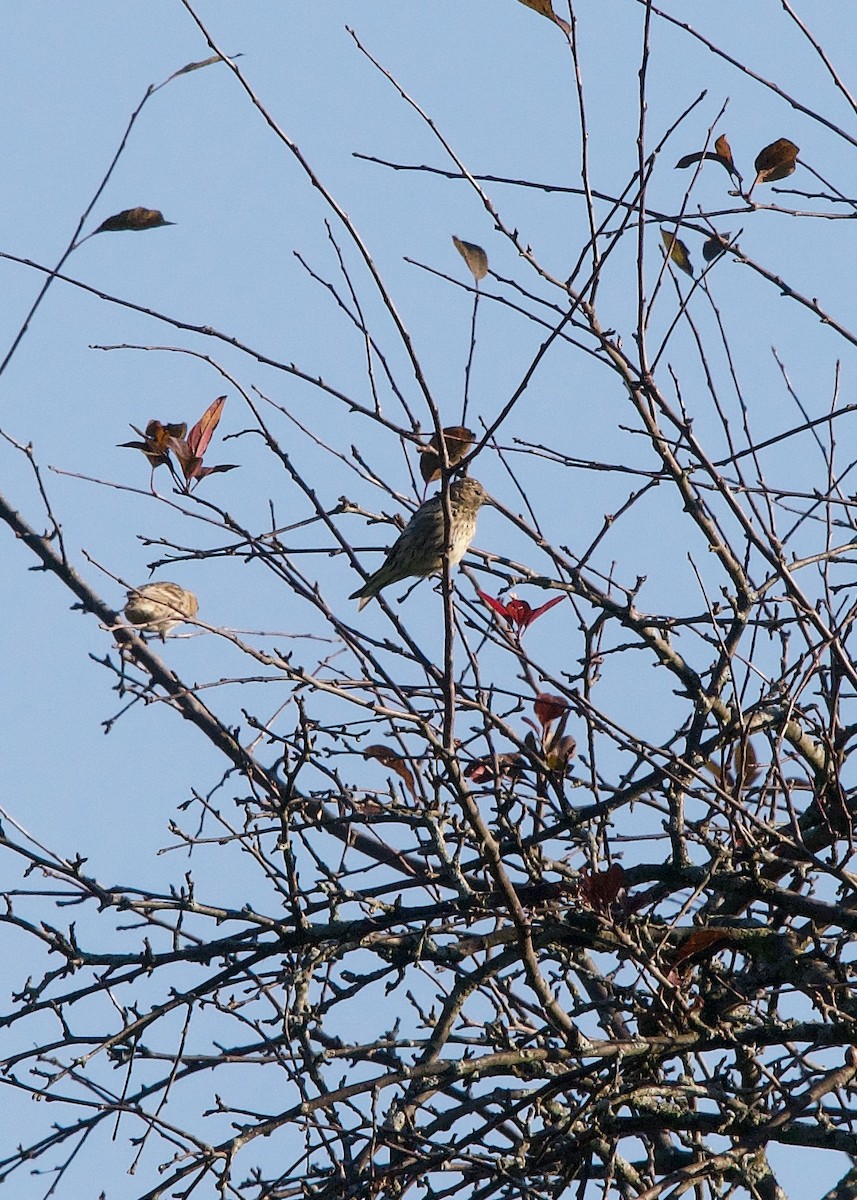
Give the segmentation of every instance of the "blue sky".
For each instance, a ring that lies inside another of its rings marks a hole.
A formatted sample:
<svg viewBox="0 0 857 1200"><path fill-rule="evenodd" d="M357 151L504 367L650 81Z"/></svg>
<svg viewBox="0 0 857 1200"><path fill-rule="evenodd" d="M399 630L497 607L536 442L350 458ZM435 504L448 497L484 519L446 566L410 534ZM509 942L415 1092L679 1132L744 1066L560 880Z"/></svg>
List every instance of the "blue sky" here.
<svg viewBox="0 0 857 1200"><path fill-rule="evenodd" d="M369 164L354 152L408 164L452 165L429 128L360 51L347 26L423 109L473 172L574 188L580 183L579 119L568 50L560 31L513 0L380 0L303 5L257 0L251 4L202 2L196 11L260 99L358 228L401 313L445 419L459 421L470 328L469 277L451 242L452 233L485 246L494 270L557 304L557 294L534 277L465 183ZM364 348L327 291L300 263L343 288L327 220L408 401L419 411L420 393L356 251L291 154L266 125L227 67L218 65L178 78L149 100L85 232L119 210L139 205L161 209L174 226L145 233L98 235L72 254L65 271L98 290L181 320L213 328L367 403ZM199 492L255 528L301 521L307 505L252 436L238 436L250 423L236 388L199 357L159 350L100 350L97 346L173 347L210 355L247 390L258 388L347 460L353 445L400 493L411 494L404 453L396 440L315 388L233 349L56 282L0 383L0 429L34 451L74 561L118 608L127 582L142 583L157 552L141 538L216 546L219 535L150 496L143 457L117 446L151 418L192 423L219 393L230 397L209 459L241 463L239 470L205 481ZM0 641L4 806L34 837L64 855L86 854L94 874L164 887L188 868L164 831L192 786L212 785L222 766L207 746L156 705L132 710L105 737L102 726L121 706L98 659L111 651L110 635L69 607L69 598L8 535L0 539L4 599ZM2 18L0 250L51 266L63 251L147 86L211 52L181 2L156 0L143 6L31 3L7 5ZM842 139L671 26L654 21L648 117L650 147L704 89L708 94L668 144L651 179L649 206L676 213L691 174L673 170L675 160L725 131L746 178L760 147L787 135L809 163L850 196L857 194L855 161ZM738 263L724 261L711 276L712 294L723 316L758 439L800 420L769 350L775 345L810 416L828 410L839 359L843 403L853 395L855 353ZM621 430L625 400L617 383L583 353L550 354L501 436L549 444L574 458L654 465L638 438ZM628 0L579 5L593 185L608 195L624 188L636 168L637 60L643 8ZM694 12L698 27L759 73L851 130L855 115L775 3ZM850 243L840 223L758 213L722 218L747 252L848 324L856 296L853 270L835 270ZM253 567L230 560L182 564L180 581L200 595L200 617L215 626L266 631L261 643L293 648L310 663L321 657L323 624ZM657 499L633 512L598 563L605 572L618 560L623 580L648 575L642 606L658 613L697 588L685 545L670 538L675 512ZM609 475L534 464L521 471L549 535L580 553L628 488ZM502 219L558 278L564 278L586 238L585 213L577 196L487 184ZM470 417L490 421L520 382L544 333L500 304L480 304ZM165 654L238 721L247 693L218 682L251 671L232 647L210 634L172 640ZM340 496L390 511L390 501L289 422L268 409L285 444L333 508ZM857 75L857 19L839 6L798 5L846 80ZM632 333L634 248L630 239L606 272L599 299L604 325ZM36 271L1 261L0 348L4 354L42 282ZM648 664L635 676L604 680L618 713L634 713L654 739L663 729ZM0 443L2 492L40 529L44 522L34 475L23 453ZM575 624L552 611L529 635L532 652L560 671L583 653ZM701 433L724 449L683 329L670 341ZM771 480L812 487L821 463L804 447L770 457ZM344 562L316 555L311 569L344 609L359 579ZM490 509L480 519L479 547L512 555L529 550ZM724 172L708 163L690 203L730 208ZM386 531L353 518L348 528L365 564L376 564ZM520 501L498 460L485 457L478 477L512 509ZM673 317L669 285L652 321L655 336ZM427 646L437 644L413 597L408 603ZM257 703L269 712L289 698L275 686ZM653 280L661 258L656 225L648 251ZM698 318L709 335L714 321L699 296ZM809 175L794 175L794 186L818 190ZM13 887L17 871L6 862L0 878ZM699 265L701 239L687 238Z"/></svg>

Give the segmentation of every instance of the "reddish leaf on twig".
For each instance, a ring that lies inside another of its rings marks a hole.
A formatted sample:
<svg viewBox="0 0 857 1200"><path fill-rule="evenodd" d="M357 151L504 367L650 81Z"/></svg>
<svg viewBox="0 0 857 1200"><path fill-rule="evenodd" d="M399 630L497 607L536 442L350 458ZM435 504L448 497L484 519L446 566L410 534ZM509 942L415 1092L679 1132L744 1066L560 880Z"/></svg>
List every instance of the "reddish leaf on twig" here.
<svg viewBox="0 0 857 1200"><path fill-rule="evenodd" d="M413 774L402 757L390 748L380 744L367 747L363 753L365 759L376 759L386 768L395 772L403 781L412 798L416 798Z"/></svg>
<svg viewBox="0 0 857 1200"><path fill-rule="evenodd" d="M173 439L170 448L181 466L186 484L189 488L194 480L199 480L211 474L225 472L236 468L237 464L220 464L213 466L203 466L203 458L215 430L220 420L226 397L222 396L212 402L191 430L186 439Z"/></svg>
<svg viewBox="0 0 857 1200"><path fill-rule="evenodd" d="M187 444L192 453L202 459L209 444L214 431L219 423L226 400L226 395L217 398L206 410L202 416L193 427L187 437Z"/></svg>
<svg viewBox="0 0 857 1200"><path fill-rule="evenodd" d="M534 711L541 728L539 746L531 732L523 739L536 755L540 754L547 769L545 773L539 772L537 779L537 795L542 796L546 795L547 779L552 775L555 780L565 778L569 763L576 751L576 743L573 737L565 735L565 728L572 711L567 701L561 697L541 692L534 701ZM523 721L536 730L536 724L524 716ZM553 729L554 721L559 723Z"/></svg>
<svg viewBox="0 0 857 1200"><path fill-rule="evenodd" d="M692 931L684 941L678 951L673 961L673 968L677 969L683 964L687 964L691 958L697 958L701 956L708 958L712 957L715 953L731 944L732 940L728 931L721 928L710 929L700 928Z"/></svg>
<svg viewBox="0 0 857 1200"><path fill-rule="evenodd" d="M614 863L604 871L593 873L585 869L581 872L580 885L580 897L588 907L599 913L606 913L615 903L624 889L625 873L621 864Z"/></svg>
<svg viewBox="0 0 857 1200"><path fill-rule="evenodd" d="M557 596L534 610L526 601L519 598L512 592L505 604L498 598L493 597L477 588L478 595L492 610L511 624L519 634L526 630L533 622L564 599L564 595Z"/></svg>
<svg viewBox="0 0 857 1200"><path fill-rule="evenodd" d="M467 765L463 773L465 777L478 784L492 780L496 777L512 779L519 778L523 773L524 761L519 755L512 753L505 753L494 756L485 756Z"/></svg>
<svg viewBox="0 0 857 1200"><path fill-rule="evenodd" d="M203 457L221 416L226 397L222 396L213 401L185 439L186 423L165 424L155 420L149 422L143 435L133 424L131 428L145 440L141 442L121 443L121 447L138 449L145 454L153 468L162 465L172 466L169 455L173 455L180 466L185 485L188 490L194 481L214 473L220 473L236 469L237 464L203 465Z"/></svg>
<svg viewBox="0 0 857 1200"><path fill-rule="evenodd" d="M567 715L569 708L568 702L561 697L541 692L536 698L534 705L535 713L544 730L554 721Z"/></svg>

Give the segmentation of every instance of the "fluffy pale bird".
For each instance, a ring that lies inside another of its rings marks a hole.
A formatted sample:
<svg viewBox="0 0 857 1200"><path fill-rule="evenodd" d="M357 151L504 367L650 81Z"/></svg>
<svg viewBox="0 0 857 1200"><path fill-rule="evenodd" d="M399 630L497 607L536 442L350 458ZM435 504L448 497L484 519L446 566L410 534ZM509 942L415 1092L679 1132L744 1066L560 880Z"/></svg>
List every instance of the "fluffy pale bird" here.
<svg viewBox="0 0 857 1200"><path fill-rule="evenodd" d="M170 630L187 619L195 618L199 607L197 598L193 593L170 581L152 581L130 590L124 610L124 615L128 622L140 631L160 634L162 638Z"/></svg>
<svg viewBox="0 0 857 1200"><path fill-rule="evenodd" d="M444 515L442 494L438 493L422 504L391 548L384 563L349 599L360 599L360 610L385 587L409 577L425 577L441 571L443 564L444 536ZM483 486L474 478L464 477L452 483L449 489L451 517L448 552L451 567L459 563L475 536L478 511L489 498Z"/></svg>

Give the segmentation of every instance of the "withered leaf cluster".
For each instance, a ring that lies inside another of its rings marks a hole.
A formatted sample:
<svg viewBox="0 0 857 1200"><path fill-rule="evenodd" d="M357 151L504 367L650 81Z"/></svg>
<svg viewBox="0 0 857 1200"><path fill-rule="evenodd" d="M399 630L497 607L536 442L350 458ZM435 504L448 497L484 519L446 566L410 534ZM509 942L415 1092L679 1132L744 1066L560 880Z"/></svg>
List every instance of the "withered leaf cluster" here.
<svg viewBox="0 0 857 1200"><path fill-rule="evenodd" d="M236 469L237 464L204 465L203 459L214 432L220 420L226 397L222 396L212 402L185 438L187 427L185 423L164 423L156 419L148 421L145 432L131 426L142 440L119 444L124 448L132 448L141 451L147 458L153 471L160 466L167 466L177 480L179 476L173 465L173 457L178 465L185 490L189 490L194 484L209 475Z"/></svg>

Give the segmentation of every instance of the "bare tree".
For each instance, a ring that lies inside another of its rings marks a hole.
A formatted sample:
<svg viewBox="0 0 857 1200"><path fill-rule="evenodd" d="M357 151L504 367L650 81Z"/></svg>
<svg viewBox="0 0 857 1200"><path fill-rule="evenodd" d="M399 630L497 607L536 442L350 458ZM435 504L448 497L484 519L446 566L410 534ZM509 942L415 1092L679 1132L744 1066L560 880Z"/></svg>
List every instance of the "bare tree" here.
<svg viewBox="0 0 857 1200"><path fill-rule="evenodd" d="M348 386L224 331L97 291L68 267L154 87L134 113L111 166L55 269L28 262L42 287L2 366L24 355L47 289L101 294L119 313L135 309L180 342L104 348L172 357L215 383L205 415L163 411L128 438L129 477L97 485L165 515L167 535L145 535L155 581L181 584L117 606L125 579L69 550L47 478L31 447L5 433L6 445L31 463L37 499L28 513L0 498L0 517L40 570L60 581L92 628L94 655L117 699L105 729L168 708L192 761L201 736L222 763L180 798L168 843L187 852L172 885L160 891L100 881L74 849L44 845L6 803L2 843L9 886L2 1082L8 1095L49 1100L28 1112L29 1139L2 1149L2 1179L16 1190L33 1166L50 1176L44 1194L78 1195L71 1167L83 1156L95 1191L116 1188L101 1158L111 1137L139 1197L527 1197L782 1196L810 1150L839 1154L843 1178L828 1198L857 1195L853 1091L857 1062L853 978L857 885L851 869L855 794L848 758L857 731L853 503L836 435L855 408L839 396L857 338L824 298L827 281L852 274L844 225L857 215L857 190L789 137L795 119L850 161L857 142L824 98L857 112L831 58L789 3L779 17L833 90L811 100L755 69L753 48L711 38L647 3L626 6L642 28L635 61L611 65L637 79L636 161L621 184L604 185L593 162L611 126L588 106L585 34L572 8L524 1L553 24L576 92L580 182L478 176L401 81L353 41L438 148L436 164L371 159L383 187L444 188L482 206L482 230L455 232L460 259L410 264L411 277L473 304L462 397L443 401L372 249L333 192L200 18L213 70L226 71L312 190L329 239L330 273L298 256L320 304L335 304L338 340L363 354ZM742 119L702 94L651 129L652 45L662 36L722 64L780 115L779 137L733 156ZM203 569L227 581L249 570L284 604L295 640L208 624ZM767 260L746 250L747 232L797 243L829 229L839 260L818 257L815 279L792 284L771 241ZM579 240L543 254L520 217L545 191L572 206ZM513 328L528 359L493 407L477 397L479 359L497 354ZM827 410L792 382L788 357L769 348L798 324ZM475 477L491 493L470 546L456 526L459 478ZM252 465L262 496L289 496L289 519L272 498L267 523L225 470ZM109 216L92 232L149 231L166 223L160 211L139 207ZM180 633L198 633L207 684L173 665ZM581 406L599 406L600 446L577 446ZM169 792L151 742L128 767ZM753 392L780 378L779 418L757 412ZM394 568L366 585L417 510ZM224 393L240 434L218 445ZM289 397L298 384L326 405L324 417ZM415 537L440 539L428 557L413 557ZM490 265L512 248L512 278ZM261 364L274 384L264 392L250 376Z"/></svg>

